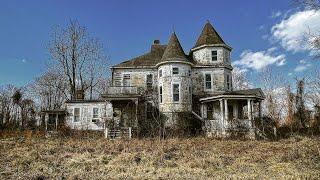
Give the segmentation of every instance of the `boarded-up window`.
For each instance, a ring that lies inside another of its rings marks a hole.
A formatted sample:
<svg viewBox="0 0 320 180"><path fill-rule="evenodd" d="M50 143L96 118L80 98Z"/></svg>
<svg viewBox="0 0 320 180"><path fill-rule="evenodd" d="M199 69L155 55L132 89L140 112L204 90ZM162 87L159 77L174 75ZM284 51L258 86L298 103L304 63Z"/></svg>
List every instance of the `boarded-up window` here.
<svg viewBox="0 0 320 180"><path fill-rule="evenodd" d="M123 74L123 86L131 86L131 78L130 74Z"/></svg>
<svg viewBox="0 0 320 180"><path fill-rule="evenodd" d="M179 84L173 84L173 102L178 102L179 100Z"/></svg>
<svg viewBox="0 0 320 180"><path fill-rule="evenodd" d="M79 122L80 120L80 108L74 108L74 110L73 117L75 118L73 118L74 122Z"/></svg>
<svg viewBox="0 0 320 180"><path fill-rule="evenodd" d="M212 81L211 74L205 74L205 88L207 89L211 89L212 87Z"/></svg>

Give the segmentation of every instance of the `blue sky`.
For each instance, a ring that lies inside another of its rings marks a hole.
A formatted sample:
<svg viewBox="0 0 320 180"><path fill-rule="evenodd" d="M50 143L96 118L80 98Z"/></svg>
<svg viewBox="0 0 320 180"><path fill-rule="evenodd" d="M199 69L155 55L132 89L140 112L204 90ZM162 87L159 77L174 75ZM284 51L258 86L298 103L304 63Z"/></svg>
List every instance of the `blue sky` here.
<svg viewBox="0 0 320 180"><path fill-rule="evenodd" d="M92 0L88 1L78 0L71 0L67 1L61 0L30 0L26 1L8 0L0 0L0 85L11 84L21 86L30 82L46 70L47 64L50 59L46 46L50 38L50 32L55 25L65 26L70 19L77 19L79 23L87 27L91 36L98 37L104 45L105 54L110 56L112 65L148 51L153 40L157 39L166 44L174 26L174 28L186 53L194 44L207 20L209 20L227 43L233 48L232 59L236 66L247 71L249 78L254 81L257 73L265 67L270 67L274 70L280 72L290 80L297 76L307 75L319 66L319 62L314 60L309 55L311 51L302 43L292 41L296 37L300 38L302 32L306 31L301 27L309 27L310 22L310 30L320 28L320 13L303 10L298 10L292 0L253 0L195 1L169 0L155 1L139 0L116 1Z"/></svg>

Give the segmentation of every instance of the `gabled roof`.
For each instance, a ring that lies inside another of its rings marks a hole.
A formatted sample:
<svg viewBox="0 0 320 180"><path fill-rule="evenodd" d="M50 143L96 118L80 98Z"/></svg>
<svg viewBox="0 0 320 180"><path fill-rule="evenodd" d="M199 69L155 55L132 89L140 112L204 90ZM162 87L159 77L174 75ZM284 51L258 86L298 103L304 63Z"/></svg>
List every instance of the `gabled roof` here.
<svg viewBox="0 0 320 180"><path fill-rule="evenodd" d="M196 48L201 46L204 45L225 44L225 43L218 33L210 23L211 22L207 22L204 27L194 47L192 48Z"/></svg>
<svg viewBox="0 0 320 180"><path fill-rule="evenodd" d="M118 67L143 67L148 66L152 67L159 63L167 46L165 45L155 44L153 45L152 46L150 52L149 52L145 54L134 58L123 62L113 66L113 67L117 68Z"/></svg>
<svg viewBox="0 0 320 180"><path fill-rule="evenodd" d="M190 62L189 61L186 56L180 43L175 33L173 33L170 38L169 42L166 48L161 60L162 62L167 61L186 61Z"/></svg>

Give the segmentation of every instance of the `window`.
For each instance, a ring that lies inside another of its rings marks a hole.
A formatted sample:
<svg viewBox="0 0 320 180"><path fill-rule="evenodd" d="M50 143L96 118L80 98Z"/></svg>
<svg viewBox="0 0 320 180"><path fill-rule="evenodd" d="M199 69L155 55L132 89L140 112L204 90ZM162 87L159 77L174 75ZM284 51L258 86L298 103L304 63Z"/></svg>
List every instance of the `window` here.
<svg viewBox="0 0 320 180"><path fill-rule="evenodd" d="M213 119L213 104L207 104L207 119Z"/></svg>
<svg viewBox="0 0 320 180"><path fill-rule="evenodd" d="M92 119L93 117L92 122L97 122L97 121L99 117L99 109L97 108L93 108L93 114Z"/></svg>
<svg viewBox="0 0 320 180"><path fill-rule="evenodd" d="M159 72L159 77L162 77L162 69L160 69Z"/></svg>
<svg viewBox="0 0 320 180"><path fill-rule="evenodd" d="M229 52L227 51L225 51L225 61L228 62L229 62Z"/></svg>
<svg viewBox="0 0 320 180"><path fill-rule="evenodd" d="M74 108L74 112L73 121L75 122L79 122L80 120L80 108Z"/></svg>
<svg viewBox="0 0 320 180"><path fill-rule="evenodd" d="M205 88L207 89L211 89L212 87L212 83L211 74L205 74Z"/></svg>
<svg viewBox="0 0 320 180"><path fill-rule="evenodd" d="M130 74L123 74L123 86L130 86L131 84L131 78Z"/></svg>
<svg viewBox="0 0 320 180"><path fill-rule="evenodd" d="M191 74L191 70L188 70L188 75L190 78Z"/></svg>
<svg viewBox="0 0 320 180"><path fill-rule="evenodd" d="M148 74L146 77L146 81L147 89L151 89L153 84L153 75L152 74Z"/></svg>
<svg viewBox="0 0 320 180"><path fill-rule="evenodd" d="M175 67L173 67L172 70L172 74L179 74L179 68Z"/></svg>
<svg viewBox="0 0 320 180"><path fill-rule="evenodd" d="M162 86L160 86L159 89L159 102L162 103L163 101L163 97L162 92L163 94L162 90Z"/></svg>
<svg viewBox="0 0 320 180"><path fill-rule="evenodd" d="M217 59L217 51L215 50L213 51L211 51L211 56L212 54L211 58L212 56L212 61L217 61L218 57Z"/></svg>
<svg viewBox="0 0 320 180"><path fill-rule="evenodd" d="M230 90L231 89L230 82L230 76L228 74L226 78L227 89Z"/></svg>
<svg viewBox="0 0 320 180"><path fill-rule="evenodd" d="M179 100L179 84L173 84L173 102L178 102Z"/></svg>

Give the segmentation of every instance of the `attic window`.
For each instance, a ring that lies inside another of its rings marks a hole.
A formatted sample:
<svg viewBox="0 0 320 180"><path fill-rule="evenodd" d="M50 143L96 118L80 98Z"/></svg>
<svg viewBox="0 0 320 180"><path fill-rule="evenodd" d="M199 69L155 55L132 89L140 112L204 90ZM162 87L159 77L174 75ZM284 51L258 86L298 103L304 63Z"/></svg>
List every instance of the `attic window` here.
<svg viewBox="0 0 320 180"><path fill-rule="evenodd" d="M211 56L212 54L211 58L212 56L212 61L217 61L218 57L217 59L217 50L213 50L212 52L211 50Z"/></svg>
<svg viewBox="0 0 320 180"><path fill-rule="evenodd" d="M179 68L177 67L173 67L172 70L172 74L179 74Z"/></svg>

